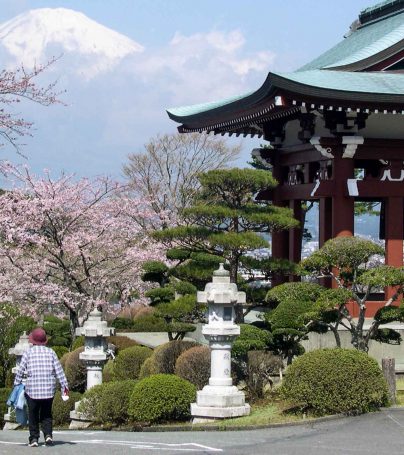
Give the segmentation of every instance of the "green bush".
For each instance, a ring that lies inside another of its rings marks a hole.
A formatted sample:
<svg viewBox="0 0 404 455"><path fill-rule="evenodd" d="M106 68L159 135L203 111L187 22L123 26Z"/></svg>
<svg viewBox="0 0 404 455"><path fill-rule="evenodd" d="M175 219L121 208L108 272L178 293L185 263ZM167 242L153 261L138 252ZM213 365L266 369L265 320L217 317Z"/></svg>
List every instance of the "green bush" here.
<svg viewBox="0 0 404 455"><path fill-rule="evenodd" d="M361 413L371 411L388 404L388 396L387 387L382 373L376 361L363 352L351 349L333 348L335 349L325 349L309 352L295 359L293 363L287 368L284 381L280 389L281 397L296 403L318 415L338 413Z"/></svg>
<svg viewBox="0 0 404 455"><path fill-rule="evenodd" d="M130 396L137 381L129 380L124 380L101 384L93 387L85 392L79 406L79 412L83 413L94 421L100 423L107 423L120 424L125 423L128 419L128 409Z"/></svg>
<svg viewBox="0 0 404 455"><path fill-rule="evenodd" d="M157 374L141 380L134 387L130 398L129 407L129 414L135 421L142 422L154 422L178 420L187 420L190 416L190 404L196 400L196 387L189 382L177 376L168 374Z"/></svg>
<svg viewBox="0 0 404 455"><path fill-rule="evenodd" d="M64 361L64 365L66 377L69 385L70 390L83 393L85 391L86 385L87 374L85 365L83 361L79 359L80 353L84 351L84 347L80 347L75 350L69 353L66 357Z"/></svg>
<svg viewBox="0 0 404 455"><path fill-rule="evenodd" d="M210 349L206 346L196 346L185 351L177 359L175 367L175 374L182 378L187 380L196 386L199 391L208 383L210 375L211 360Z"/></svg>
<svg viewBox="0 0 404 455"><path fill-rule="evenodd" d="M197 342L191 341L176 340L164 344L156 348L153 355L154 359L155 366L158 373L173 374L175 370L175 365L178 358L182 353L189 349L199 345Z"/></svg>
<svg viewBox="0 0 404 455"><path fill-rule="evenodd" d="M153 354L153 350L147 347L141 346L133 346L120 351L115 359L114 364L113 375L116 380L135 379L139 378L140 369L145 360Z"/></svg>
<svg viewBox="0 0 404 455"><path fill-rule="evenodd" d="M127 422L129 417L128 414L129 401L136 382L132 380L127 380L123 381L117 381L109 383L106 383L97 406L97 415L99 416L99 420L103 423L110 422L110 423L121 424Z"/></svg>
<svg viewBox="0 0 404 455"><path fill-rule="evenodd" d="M52 315L44 316L44 325L43 327L46 332L48 336L48 344L50 347L57 346L62 346L69 347L71 343L70 321L68 319L64 319L58 318Z"/></svg>
<svg viewBox="0 0 404 455"><path fill-rule="evenodd" d="M64 401L62 400L60 391L57 391L54 398L52 406L53 422L55 426L62 426L68 424L70 421L70 411L74 410L75 402L80 401L81 397L81 394L76 392L70 391L69 397L70 397L68 401Z"/></svg>
<svg viewBox="0 0 404 455"><path fill-rule="evenodd" d="M133 325L133 323L131 319L120 317L116 317L111 323L111 327L113 327L119 330L120 329L132 329Z"/></svg>
<svg viewBox="0 0 404 455"><path fill-rule="evenodd" d="M0 388L0 429L2 429L4 425L4 415L7 411L7 407L6 402L12 390L11 388Z"/></svg>
<svg viewBox="0 0 404 455"><path fill-rule="evenodd" d="M105 364L102 372L103 382L110 382L114 380L114 361L110 359Z"/></svg>
<svg viewBox="0 0 404 455"><path fill-rule="evenodd" d="M98 411L98 406L105 389L108 383L103 383L92 387L85 392L80 403L78 407L78 411L82 413L89 418L95 422L100 422L100 417Z"/></svg>
<svg viewBox="0 0 404 455"><path fill-rule="evenodd" d="M84 336L78 336L80 337L76 337L72 344L72 348L71 346L72 352L80 347L84 346Z"/></svg>
<svg viewBox="0 0 404 455"><path fill-rule="evenodd" d="M236 340L233 345L232 350L232 356L236 358L241 357L245 357L249 351L254 350L264 350L268 347L272 340L272 337L269 331L247 324L240 324L240 336Z"/></svg>
<svg viewBox="0 0 404 455"><path fill-rule="evenodd" d="M132 330L135 332L167 332L167 324L164 319L154 314L145 314L138 317L133 321Z"/></svg>
<svg viewBox="0 0 404 455"><path fill-rule="evenodd" d="M108 344L112 344L116 347L115 355L119 354L119 352L125 349L133 346L137 346L138 344L137 342L125 336L109 336L111 337L107 337L107 342Z"/></svg>
<svg viewBox="0 0 404 455"><path fill-rule="evenodd" d="M139 379L142 379L158 373L157 367L155 361L154 355L152 355L152 356L146 359L142 365L139 374Z"/></svg>
<svg viewBox="0 0 404 455"><path fill-rule="evenodd" d="M60 359L66 354L69 352L68 348L64 346L58 345L54 346L52 346L52 348L55 352L58 358L59 359Z"/></svg>

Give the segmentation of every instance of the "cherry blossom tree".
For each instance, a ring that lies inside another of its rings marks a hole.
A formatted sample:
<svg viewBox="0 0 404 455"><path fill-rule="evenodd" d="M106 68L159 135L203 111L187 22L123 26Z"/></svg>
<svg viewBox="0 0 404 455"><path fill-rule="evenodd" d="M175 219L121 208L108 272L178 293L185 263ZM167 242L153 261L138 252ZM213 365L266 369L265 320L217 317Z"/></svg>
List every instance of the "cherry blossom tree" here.
<svg viewBox="0 0 404 455"><path fill-rule="evenodd" d="M72 331L86 319L90 311L96 306L112 303L128 304L135 298L142 298L146 285L141 279L143 261L163 258L162 251L157 242L148 236L147 226L158 224L158 219L149 202L128 197L123 187L105 178L99 178L94 181L83 179L75 181L73 177L64 175L53 181L48 173L45 178L35 178L28 170L18 171L12 168L13 173L23 185L0 195L0 299L14 302L27 312L38 314L52 307L54 312L69 315Z"/></svg>
<svg viewBox="0 0 404 455"><path fill-rule="evenodd" d="M63 104L59 97L62 92L55 91L56 81L45 86L39 83L40 77L50 66L54 64L57 58L51 58L46 64L35 66L31 69L27 70L23 65L14 70L9 70L3 69L0 73L0 135L3 141L0 145L9 143L15 147L17 151L20 151L20 146L19 139L25 136L30 136L33 123L20 116L21 114L14 112L13 108L24 100L28 100L39 104L45 106L59 103Z"/></svg>

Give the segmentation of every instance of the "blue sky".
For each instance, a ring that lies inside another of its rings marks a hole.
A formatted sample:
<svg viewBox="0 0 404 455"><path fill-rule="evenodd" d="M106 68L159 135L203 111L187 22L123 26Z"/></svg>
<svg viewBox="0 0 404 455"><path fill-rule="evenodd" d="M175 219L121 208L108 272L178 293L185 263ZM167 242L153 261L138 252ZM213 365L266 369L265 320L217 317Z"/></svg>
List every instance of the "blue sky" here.
<svg viewBox="0 0 404 455"><path fill-rule="evenodd" d="M29 156L30 165L38 172L43 168L86 175L108 173L119 178L121 167L128 153L142 150L143 145L155 134L174 133L177 125L167 119L165 108L208 101L256 89L264 80L268 71L292 71L314 58L341 40L344 34L363 8L375 4L370 0L92 0L0 0L0 24L31 9L63 7L84 13L87 17L130 38L144 48L142 60L133 65L137 70L131 72L121 66L108 76L114 92L113 103L109 103L109 112L116 106L116 112L108 113L108 122L102 120L103 106L97 107L98 112L86 112L86 116L82 115L84 108L79 106L79 98L89 100L104 96L108 83L100 79L79 85L66 78L61 65L57 77L62 88L67 87L66 102L72 106L63 111L48 107L46 111L32 110L37 130L34 138L29 138L24 152ZM241 166L249 157L249 150L258 145L256 141L244 139Z"/></svg>

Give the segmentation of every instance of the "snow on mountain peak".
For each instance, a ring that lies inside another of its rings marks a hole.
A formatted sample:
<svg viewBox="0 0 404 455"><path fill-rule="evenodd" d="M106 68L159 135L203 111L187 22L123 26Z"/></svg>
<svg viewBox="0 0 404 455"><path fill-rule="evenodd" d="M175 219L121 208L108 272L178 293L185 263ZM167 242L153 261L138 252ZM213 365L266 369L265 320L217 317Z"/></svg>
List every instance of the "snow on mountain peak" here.
<svg viewBox="0 0 404 455"><path fill-rule="evenodd" d="M45 61L53 56L70 54L76 58L85 59L86 75L90 78L100 71L108 69L127 55L143 51L143 46L123 35L96 22L80 12L64 8L39 8L23 13L0 25L0 47L15 59L17 64L24 63L25 66L31 66L36 63Z"/></svg>

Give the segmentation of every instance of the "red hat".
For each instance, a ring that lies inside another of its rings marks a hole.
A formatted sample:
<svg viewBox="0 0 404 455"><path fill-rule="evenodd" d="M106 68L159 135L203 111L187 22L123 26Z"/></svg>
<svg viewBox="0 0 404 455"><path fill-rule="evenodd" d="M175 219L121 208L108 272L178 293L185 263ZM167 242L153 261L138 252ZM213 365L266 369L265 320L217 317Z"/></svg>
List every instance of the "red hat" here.
<svg viewBox="0 0 404 455"><path fill-rule="evenodd" d="M46 333L42 328L38 327L39 328L36 328L30 333L29 338L29 342L34 345L46 345L47 341L47 338Z"/></svg>

